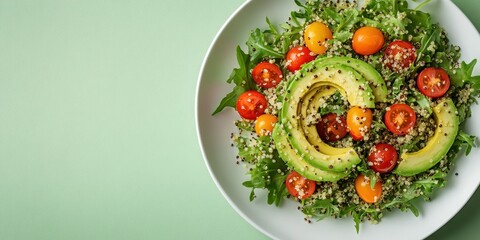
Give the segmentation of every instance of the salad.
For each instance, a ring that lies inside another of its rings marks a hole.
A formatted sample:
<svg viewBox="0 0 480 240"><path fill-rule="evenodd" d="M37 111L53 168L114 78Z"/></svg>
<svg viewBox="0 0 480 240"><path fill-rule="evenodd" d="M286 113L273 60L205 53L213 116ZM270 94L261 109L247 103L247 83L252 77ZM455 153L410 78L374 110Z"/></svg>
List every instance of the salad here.
<svg viewBox="0 0 480 240"><path fill-rule="evenodd" d="M477 60L459 63L460 48L450 43L446 32L426 13L419 10L430 1L421 2L416 9L410 9L406 0L371 0L360 6L354 1L331 1L309 0L305 3L295 0L300 9L292 11L287 21L281 24L272 23L267 17L268 29L253 29L246 43L247 51L237 46L236 53L239 66L233 70L226 82L234 85L233 90L223 98L213 113L217 114L227 107L235 108L240 117L234 122L238 130L231 134L232 146L238 149L236 164L246 165L250 179L242 184L251 189L250 200L254 200L257 194L267 194L267 203L278 206L287 199L297 201L306 221L352 216L358 233L361 221L378 223L384 215L393 210L411 211L417 217L420 213L413 203L417 199L430 201L435 190L445 186L447 175L454 164L458 154L469 154L477 139L464 131L462 126L471 113L471 107L480 93L480 76L471 76Z"/></svg>

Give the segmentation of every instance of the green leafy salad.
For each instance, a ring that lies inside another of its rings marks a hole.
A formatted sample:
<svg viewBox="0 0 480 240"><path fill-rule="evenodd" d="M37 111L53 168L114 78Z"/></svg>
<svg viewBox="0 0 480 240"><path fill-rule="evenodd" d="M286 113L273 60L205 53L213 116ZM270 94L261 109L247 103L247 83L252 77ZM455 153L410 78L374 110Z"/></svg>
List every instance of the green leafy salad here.
<svg viewBox="0 0 480 240"><path fill-rule="evenodd" d="M251 180L243 182L244 187L251 188L250 200L254 201L258 194L266 194L268 204L280 205L287 199L297 201L308 222L331 217L335 218L352 217L358 233L361 221L377 223L386 213L395 209L410 211L417 217L420 213L412 201L419 199L430 201L435 190L445 186L447 175L454 164L457 154L469 154L477 139L462 130L464 123L471 113L471 107L480 93L480 76L471 76L477 60L459 63L460 48L451 44L445 31L426 13L418 10L429 1L421 2L416 9L410 9L406 0L370 0L360 6L354 1L294 0L300 9L292 12L285 23L277 24L267 19L268 29L253 29L246 43L247 52L238 45L236 52L239 66L233 70L227 82L234 85L233 90L224 97L213 114L219 113L226 107L234 107L240 116L234 123L239 130L231 134L232 146L238 148L237 164L246 165Z"/></svg>

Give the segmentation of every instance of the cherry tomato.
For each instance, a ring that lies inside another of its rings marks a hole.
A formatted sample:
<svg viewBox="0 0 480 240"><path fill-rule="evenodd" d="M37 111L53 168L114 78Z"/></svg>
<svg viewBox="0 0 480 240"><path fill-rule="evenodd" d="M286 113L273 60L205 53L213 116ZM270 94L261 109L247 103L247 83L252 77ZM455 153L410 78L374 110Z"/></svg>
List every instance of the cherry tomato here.
<svg viewBox="0 0 480 240"><path fill-rule="evenodd" d="M341 139L346 136L347 132L347 126L345 118L334 113L330 113L323 116L319 123L316 124L317 131L321 139L325 141L334 142Z"/></svg>
<svg viewBox="0 0 480 240"><path fill-rule="evenodd" d="M303 47L301 46L299 47L294 47L289 50L286 55L287 64L287 69L291 72L295 72L300 69L303 64L311 61L315 59L315 57L307 47Z"/></svg>
<svg viewBox="0 0 480 240"><path fill-rule="evenodd" d="M252 77L253 79L257 84L258 85L263 88L269 88L277 86L283 78L283 74L279 67L276 65L269 62L261 62L255 66L252 71Z"/></svg>
<svg viewBox="0 0 480 240"><path fill-rule="evenodd" d="M405 104L394 104L388 108L385 114L384 119L387 129L393 133L397 135L406 135L414 126L416 122L416 115L413 109L409 105Z"/></svg>
<svg viewBox="0 0 480 240"><path fill-rule="evenodd" d="M347 125L349 129L351 137L355 140L362 140L364 136L369 130L371 127L373 117L372 114L371 110L367 108L362 108L357 106L353 106L355 107L350 108L347 114Z"/></svg>
<svg viewBox="0 0 480 240"><path fill-rule="evenodd" d="M406 69L415 61L416 57L416 50L414 46L409 42L400 40L397 40L390 43L385 50L384 57L385 64L392 70L397 72L401 72Z"/></svg>
<svg viewBox="0 0 480 240"><path fill-rule="evenodd" d="M260 93L254 90L250 90L243 93L238 97L236 104L236 108L241 117L251 120L255 120L259 116L263 114L267 106L267 101L265 97Z"/></svg>
<svg viewBox="0 0 480 240"><path fill-rule="evenodd" d="M378 28L366 26L367 27L362 27L355 31L352 41L352 47L355 52L361 55L370 55L375 53L379 51L383 47L385 40L382 32Z"/></svg>
<svg viewBox="0 0 480 240"><path fill-rule="evenodd" d="M379 201L381 197L382 193L382 184L381 182L377 180L373 188L370 187L370 180L366 178L363 174L359 174L361 175L358 175L355 181L355 188L358 195L362 200L368 203L375 203Z"/></svg>
<svg viewBox="0 0 480 240"><path fill-rule="evenodd" d="M396 165L398 160L398 155L395 149L392 145L384 143L379 143L371 148L367 159L369 163L370 168L376 172L383 173L391 172Z"/></svg>
<svg viewBox="0 0 480 240"><path fill-rule="evenodd" d="M293 171L287 176L286 181L286 187L289 193L294 197L300 199L305 199L309 197L315 192L316 186L316 182L312 180L310 180L302 176L298 173L294 171Z"/></svg>
<svg viewBox="0 0 480 240"><path fill-rule="evenodd" d="M319 22L313 22L307 26L304 32L304 41L306 45L310 51L316 54L324 54L326 51L326 47L325 45L328 40L333 38L333 35L331 31L328 27L328 26L323 23Z"/></svg>
<svg viewBox="0 0 480 240"><path fill-rule="evenodd" d="M444 69L440 68L436 68L430 67L422 70L417 78L417 86L421 93L428 97L433 98L437 98L443 96L448 90L450 86L450 80L448 75Z"/></svg>
<svg viewBox="0 0 480 240"><path fill-rule="evenodd" d="M263 114L256 119L255 126L255 130L258 136L263 136L267 134L271 134L273 131L273 129L277 121L277 117L273 115L269 114Z"/></svg>

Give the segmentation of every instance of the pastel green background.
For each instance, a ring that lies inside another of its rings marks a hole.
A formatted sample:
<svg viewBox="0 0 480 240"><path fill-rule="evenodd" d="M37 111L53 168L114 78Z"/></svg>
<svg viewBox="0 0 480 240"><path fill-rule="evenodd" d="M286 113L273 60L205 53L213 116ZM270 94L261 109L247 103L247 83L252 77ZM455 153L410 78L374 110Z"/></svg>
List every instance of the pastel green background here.
<svg viewBox="0 0 480 240"><path fill-rule="evenodd" d="M205 166L197 140L194 118L194 103L197 78L203 58L216 33L231 13L242 4L243 0L211 1L178 0L174 1L152 0L0 0L0 239L263 239L267 238L251 226L232 209L216 187ZM480 193L477 192L462 211L430 239L465 239L480 234ZM454 0L479 29L480 25L480 3L473 0Z"/></svg>

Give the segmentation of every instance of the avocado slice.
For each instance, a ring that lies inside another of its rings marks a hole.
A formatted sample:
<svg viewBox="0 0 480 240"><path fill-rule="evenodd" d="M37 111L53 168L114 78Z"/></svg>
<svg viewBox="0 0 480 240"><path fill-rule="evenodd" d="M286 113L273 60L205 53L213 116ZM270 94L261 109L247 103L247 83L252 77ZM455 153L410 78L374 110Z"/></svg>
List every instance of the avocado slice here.
<svg viewBox="0 0 480 240"><path fill-rule="evenodd" d="M308 179L320 182L321 181L325 181L334 182L346 177L349 173L348 171L342 172L338 172L324 171L314 167L304 161L296 152L292 147L289 142L287 138L287 134L279 124L275 126L272 134L275 144L275 146L281 158L286 161L287 165L300 174Z"/></svg>
<svg viewBox="0 0 480 240"><path fill-rule="evenodd" d="M406 153L402 153L400 157L401 160L394 171L395 174L402 176L412 176L425 171L437 164L447 153L455 141L458 131L459 123L459 119L456 113L457 110L452 100L448 98L438 103L433 109L434 115L436 122L436 129L434 134L428 141L425 147L416 152Z"/></svg>
<svg viewBox="0 0 480 240"><path fill-rule="evenodd" d="M303 97L311 91L316 91L318 87L327 86L333 87L339 90L347 99L351 105L373 108L375 104L372 90L363 76L351 67L341 64L337 64L333 65L322 61L312 61L301 69L293 78L291 83L288 87L281 113L281 122L288 135L288 140L292 146L304 160L315 167L325 171L343 172L350 169L361 161L358 155L353 148L346 151L341 150L341 153L332 155L322 152L323 148L318 148L318 150L307 140L300 121L305 116L299 116L299 109L304 104Z"/></svg>
<svg viewBox="0 0 480 240"><path fill-rule="evenodd" d="M339 155L344 154L349 151L354 150L353 148L339 148L333 147L326 143L322 141L318 133L315 125L309 123L307 118L303 117L301 119L301 126L306 137L309 143L316 149L327 155ZM303 101L300 112L300 116L308 116L317 113L320 107L319 103L320 98L326 97L334 94L338 90L330 86L323 86L318 88L314 89L304 96Z"/></svg>
<svg viewBox="0 0 480 240"><path fill-rule="evenodd" d="M320 62L325 62L331 64L342 64L351 67L361 74L367 81L373 92L375 98L375 102L386 102L388 93L386 85L384 80L378 71L368 63L358 59L347 57L325 57L318 60Z"/></svg>

